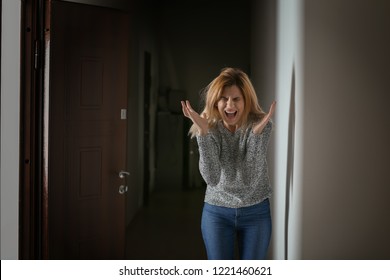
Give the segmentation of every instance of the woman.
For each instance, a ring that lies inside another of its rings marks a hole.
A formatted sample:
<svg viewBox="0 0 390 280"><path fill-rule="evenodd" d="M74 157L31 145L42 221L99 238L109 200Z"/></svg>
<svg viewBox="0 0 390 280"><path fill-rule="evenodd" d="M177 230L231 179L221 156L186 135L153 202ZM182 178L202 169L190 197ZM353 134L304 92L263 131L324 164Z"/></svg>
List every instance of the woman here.
<svg viewBox="0 0 390 280"><path fill-rule="evenodd" d="M191 137L196 137L198 144L200 157L199 164L200 172L207 185L202 216L201 227L208 259L234 259L235 242L237 238L240 259L265 259L266 257L271 235L271 221L269 201L271 190L266 159L267 149L272 128L272 123L270 119L274 111L276 102L272 103L268 115L261 109L253 86L247 75L239 69L233 68L224 68L219 75L205 88L205 107L201 115L195 112L188 101L181 103L184 116L190 118L193 124L190 130Z"/></svg>

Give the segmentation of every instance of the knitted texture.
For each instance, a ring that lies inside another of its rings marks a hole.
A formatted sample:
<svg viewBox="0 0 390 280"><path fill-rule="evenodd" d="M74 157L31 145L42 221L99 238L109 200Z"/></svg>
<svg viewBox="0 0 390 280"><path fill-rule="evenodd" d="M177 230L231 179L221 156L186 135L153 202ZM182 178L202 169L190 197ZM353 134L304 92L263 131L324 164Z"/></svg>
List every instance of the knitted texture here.
<svg viewBox="0 0 390 280"><path fill-rule="evenodd" d="M271 196L272 192L268 172L268 167L266 157L268 146L273 124L270 120L260 134L254 134L250 125L245 131L239 129L234 132L230 131L223 126L221 121L205 135L197 137L200 157L199 162L200 173L207 184L207 187L204 201L213 205L234 208L247 207L261 202Z"/></svg>

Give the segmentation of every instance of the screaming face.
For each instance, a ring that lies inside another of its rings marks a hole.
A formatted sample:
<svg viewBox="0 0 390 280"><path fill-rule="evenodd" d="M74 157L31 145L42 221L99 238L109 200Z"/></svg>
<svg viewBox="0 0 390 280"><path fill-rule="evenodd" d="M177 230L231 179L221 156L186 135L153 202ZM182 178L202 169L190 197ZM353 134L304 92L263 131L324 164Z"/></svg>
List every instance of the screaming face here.
<svg viewBox="0 0 390 280"><path fill-rule="evenodd" d="M231 131L235 132L238 127L239 129L240 122L242 118L243 113L245 104L243 96L240 90L237 86L234 85L229 87L225 87L219 100L217 104L218 111L222 118L224 126Z"/></svg>

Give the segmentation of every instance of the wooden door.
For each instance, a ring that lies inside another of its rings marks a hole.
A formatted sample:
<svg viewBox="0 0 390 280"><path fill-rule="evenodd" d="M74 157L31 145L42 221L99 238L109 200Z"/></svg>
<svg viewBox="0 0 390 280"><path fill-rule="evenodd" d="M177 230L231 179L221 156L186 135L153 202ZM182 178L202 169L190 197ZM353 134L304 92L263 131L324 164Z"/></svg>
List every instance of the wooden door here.
<svg viewBox="0 0 390 280"><path fill-rule="evenodd" d="M48 259L123 259L125 244L125 193L121 194L119 190L120 186L126 186L126 176L120 179L119 172L126 169L126 121L128 64L128 17L125 13L112 9L58 1L51 1L50 14L50 40L47 40L47 54L49 54L49 82L48 196Z"/></svg>

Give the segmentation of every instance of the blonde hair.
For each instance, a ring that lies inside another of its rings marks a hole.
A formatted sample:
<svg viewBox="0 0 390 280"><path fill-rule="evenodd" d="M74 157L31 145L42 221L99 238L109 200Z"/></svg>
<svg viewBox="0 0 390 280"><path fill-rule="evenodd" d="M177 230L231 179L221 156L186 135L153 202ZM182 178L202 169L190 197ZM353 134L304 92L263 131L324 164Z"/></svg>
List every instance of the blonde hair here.
<svg viewBox="0 0 390 280"><path fill-rule="evenodd" d="M226 87L237 86L240 90L244 99L244 111L239 126L245 129L252 123L260 120L264 117L265 113L259 104L257 96L253 86L247 74L237 68L223 68L220 73L203 91L203 95L205 102L205 107L200 115L208 120L209 129L213 127L222 119L217 108L217 104L221 97L223 92ZM196 125L192 125L189 131L191 138L198 134L198 129Z"/></svg>

